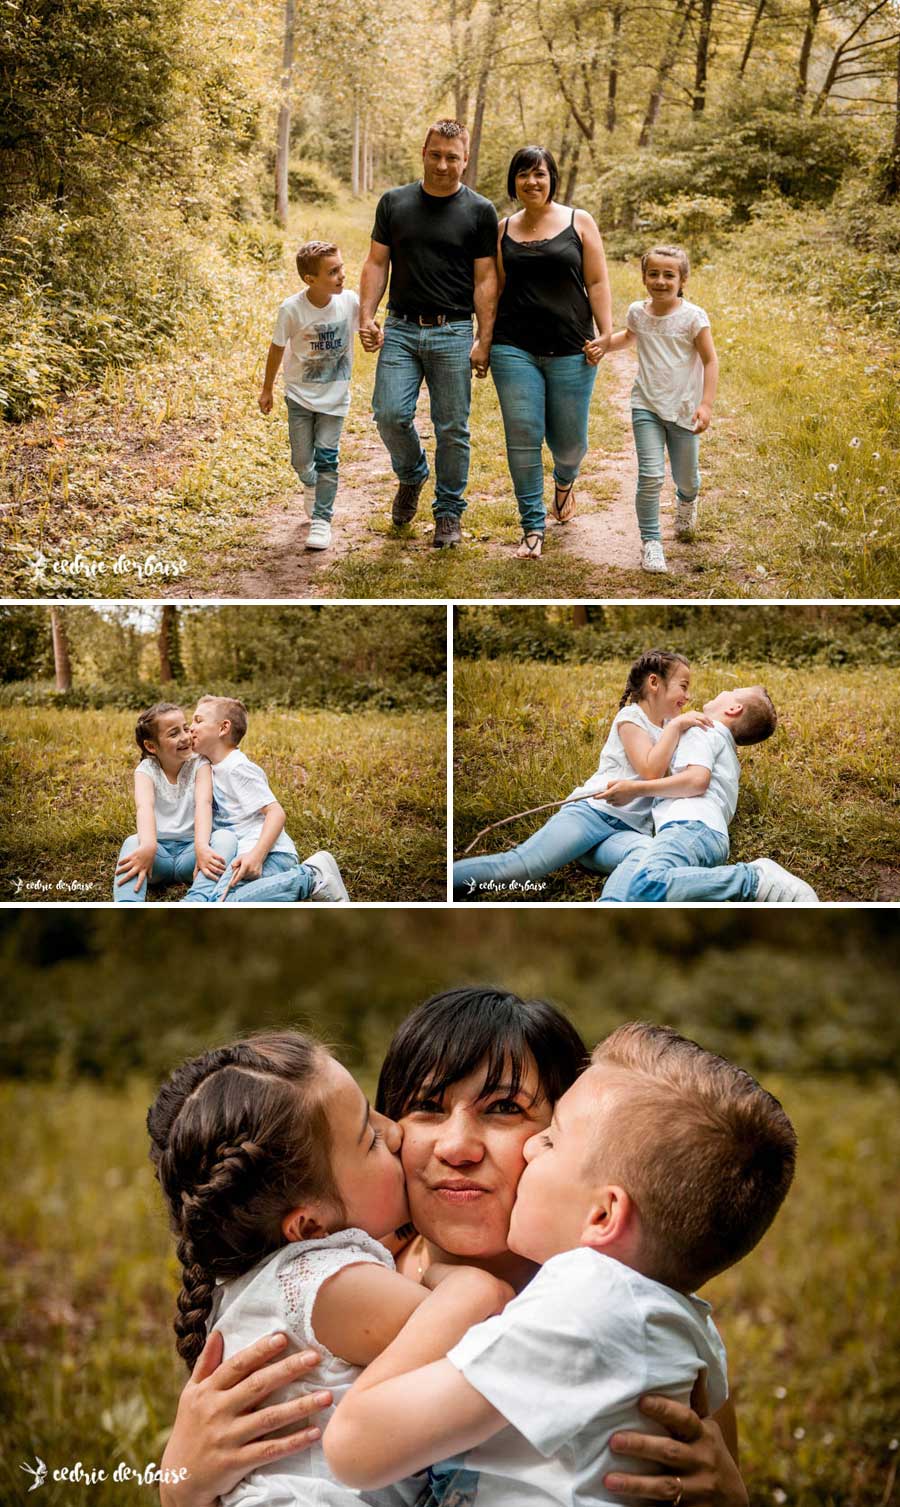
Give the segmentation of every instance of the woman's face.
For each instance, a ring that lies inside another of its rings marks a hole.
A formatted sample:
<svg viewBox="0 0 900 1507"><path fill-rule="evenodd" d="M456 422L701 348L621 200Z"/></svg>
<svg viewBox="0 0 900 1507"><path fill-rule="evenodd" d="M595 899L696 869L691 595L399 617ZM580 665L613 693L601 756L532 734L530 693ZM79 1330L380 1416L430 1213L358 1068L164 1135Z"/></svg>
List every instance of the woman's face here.
<svg viewBox="0 0 900 1507"><path fill-rule="evenodd" d="M515 182L517 199L526 207L542 205L549 200L551 179L549 171L543 161L539 161L535 165L516 174Z"/></svg>
<svg viewBox="0 0 900 1507"><path fill-rule="evenodd" d="M540 1094L539 1074L533 1060L517 1094L502 1086L484 1096L485 1068L450 1086L439 1098L430 1095L427 1083L400 1121L404 1131L402 1159L412 1222L420 1234L449 1255L481 1260L506 1253L510 1216L519 1179L525 1166L523 1147L530 1137L548 1125L552 1108Z"/></svg>

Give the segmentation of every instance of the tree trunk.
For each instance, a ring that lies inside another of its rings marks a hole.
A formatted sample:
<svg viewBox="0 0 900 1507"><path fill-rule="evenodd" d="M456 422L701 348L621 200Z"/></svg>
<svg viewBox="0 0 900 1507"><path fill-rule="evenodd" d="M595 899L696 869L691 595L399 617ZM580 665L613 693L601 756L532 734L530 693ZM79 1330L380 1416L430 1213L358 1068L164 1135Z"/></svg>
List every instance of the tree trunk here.
<svg viewBox="0 0 900 1507"><path fill-rule="evenodd" d="M180 638L177 608L173 605L165 605L162 609L162 614L158 638L158 648L160 663L160 683L167 684L182 677L184 672L180 649Z"/></svg>
<svg viewBox="0 0 900 1507"><path fill-rule="evenodd" d="M817 24L821 12L823 0L808 0L807 18L798 61L798 72L795 93L795 102L799 107L805 98L808 86L808 73L810 57Z"/></svg>
<svg viewBox="0 0 900 1507"><path fill-rule="evenodd" d="M896 93L894 129L892 148L883 177L881 199L888 202L900 196L900 42L898 42L897 56Z"/></svg>
<svg viewBox="0 0 900 1507"><path fill-rule="evenodd" d="M696 54L695 80L692 102L692 113L696 114L704 112L706 100L709 49L712 16L714 0L701 0L701 12Z"/></svg>
<svg viewBox="0 0 900 1507"><path fill-rule="evenodd" d="M58 693L68 692L71 688L72 680L70 659L66 627L58 607L50 607L50 614L55 676L55 688Z"/></svg>
<svg viewBox="0 0 900 1507"><path fill-rule="evenodd" d="M589 619L589 611L587 605L573 605L572 610L572 623L574 628L579 629L587 627Z"/></svg>
<svg viewBox="0 0 900 1507"><path fill-rule="evenodd" d="M580 135L576 140L572 154L561 202L567 205L572 205L574 198L578 176L582 139Z"/></svg>
<svg viewBox="0 0 900 1507"><path fill-rule="evenodd" d="M739 67L739 76L743 77L755 42L756 33L766 7L767 0L758 0L757 6L754 15Z"/></svg>
<svg viewBox="0 0 900 1507"><path fill-rule="evenodd" d="M471 189L477 188L478 174L478 164L486 101L487 84L494 58L494 53L499 19L502 7L502 0L493 0L490 11L484 40L476 90L475 108L470 136L469 158L462 180Z"/></svg>
<svg viewBox="0 0 900 1507"><path fill-rule="evenodd" d="M678 51L694 11L696 0L676 0L676 5L649 99L638 142L639 148L648 147L660 112L665 87L677 57Z"/></svg>
<svg viewBox="0 0 900 1507"><path fill-rule="evenodd" d="M281 97L278 115L277 130L275 179L276 197L276 219L283 228L287 225L289 201L288 192L288 180L291 122L291 85L294 50L295 16L295 0L285 0L282 67L280 86Z"/></svg>
<svg viewBox="0 0 900 1507"><path fill-rule="evenodd" d="M616 123L616 105L622 12L622 4L617 0L612 13L612 30L608 77L606 117L606 129L610 134L614 131Z"/></svg>
<svg viewBox="0 0 900 1507"><path fill-rule="evenodd" d="M353 125L351 175L351 192L354 197L358 197L360 192L360 114L358 96L354 95L353 112Z"/></svg>

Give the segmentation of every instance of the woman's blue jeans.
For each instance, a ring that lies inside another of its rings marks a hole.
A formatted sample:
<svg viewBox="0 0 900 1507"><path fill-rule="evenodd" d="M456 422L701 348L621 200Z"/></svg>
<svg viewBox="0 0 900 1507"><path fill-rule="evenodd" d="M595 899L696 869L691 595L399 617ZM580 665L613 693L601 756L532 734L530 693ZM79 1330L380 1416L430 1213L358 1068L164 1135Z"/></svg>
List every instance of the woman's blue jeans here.
<svg viewBox="0 0 900 1507"><path fill-rule="evenodd" d="M157 839L157 850L148 883L155 885L166 885L178 883L191 884L196 859L193 840L181 841ZM142 881L139 887L133 878L120 885L114 877L113 888L113 898L116 903L145 903L147 893L147 880ZM141 845L137 834L131 834L123 843L119 853L120 860L131 855Z"/></svg>
<svg viewBox="0 0 900 1507"><path fill-rule="evenodd" d="M588 447L588 414L597 371L582 354L538 358L515 346L495 345L491 349L490 368L498 395L504 425L508 463L524 533L545 531L544 481L542 446L545 437L554 461L554 480L564 487L574 481Z"/></svg>
<svg viewBox="0 0 900 1507"><path fill-rule="evenodd" d="M681 903L696 901L720 902L755 899L759 881L758 872L747 863L725 864L730 843L725 835L698 821L671 822L664 826L645 850L628 858L608 879L602 893L601 901L635 901Z"/></svg>
<svg viewBox="0 0 900 1507"><path fill-rule="evenodd" d="M401 484L423 484L429 474L427 461L415 423L416 407L423 379L427 385L435 440L435 491L433 516L459 518L464 510L470 457L469 416L471 397L471 367L472 325L470 319L426 327L388 315L384 327L384 342L379 354L372 400L376 426L390 456L392 468Z"/></svg>
<svg viewBox="0 0 900 1507"><path fill-rule="evenodd" d="M525 882L537 880L579 858L588 866L605 873L619 864L630 854L650 846L653 840L584 799L563 806L534 834L517 847L497 855L467 857L455 863L453 870L454 899L470 899L487 886L500 890L520 888Z"/></svg>
<svg viewBox="0 0 900 1507"><path fill-rule="evenodd" d="M667 447L678 501L692 502L700 488L699 453L699 435L672 422L663 419L649 409L633 408L632 424L638 463L638 477L636 493L636 510L641 540L661 540L659 517L659 501L665 477L665 454Z"/></svg>
<svg viewBox="0 0 900 1507"><path fill-rule="evenodd" d="M292 465L303 485L315 486L315 502L312 518L331 521L338 484L338 446L344 422L344 416L314 412L286 396Z"/></svg>

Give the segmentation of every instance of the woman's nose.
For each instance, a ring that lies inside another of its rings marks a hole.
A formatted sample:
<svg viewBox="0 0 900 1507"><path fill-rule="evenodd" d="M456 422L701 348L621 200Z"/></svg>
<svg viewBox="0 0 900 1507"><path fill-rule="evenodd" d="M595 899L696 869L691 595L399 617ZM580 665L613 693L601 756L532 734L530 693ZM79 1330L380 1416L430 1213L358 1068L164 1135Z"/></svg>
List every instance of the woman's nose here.
<svg viewBox="0 0 900 1507"><path fill-rule="evenodd" d="M461 1111L450 1115L441 1127L435 1146L436 1154L439 1158L452 1164L480 1162L484 1154L484 1146L473 1117Z"/></svg>

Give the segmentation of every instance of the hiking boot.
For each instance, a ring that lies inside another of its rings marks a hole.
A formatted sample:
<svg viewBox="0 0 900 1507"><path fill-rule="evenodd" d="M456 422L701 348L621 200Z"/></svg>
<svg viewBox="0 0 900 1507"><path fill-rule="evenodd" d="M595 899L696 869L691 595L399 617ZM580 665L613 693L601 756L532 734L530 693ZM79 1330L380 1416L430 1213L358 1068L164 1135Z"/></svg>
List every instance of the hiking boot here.
<svg viewBox="0 0 900 1507"><path fill-rule="evenodd" d="M424 479L418 483L408 483L400 482L392 502L392 523L396 526L402 526L411 522L416 513L420 494L424 485Z"/></svg>
<svg viewBox="0 0 900 1507"><path fill-rule="evenodd" d="M436 549L456 546L461 543L461 533L459 520L451 516L440 516L435 521L432 545Z"/></svg>

